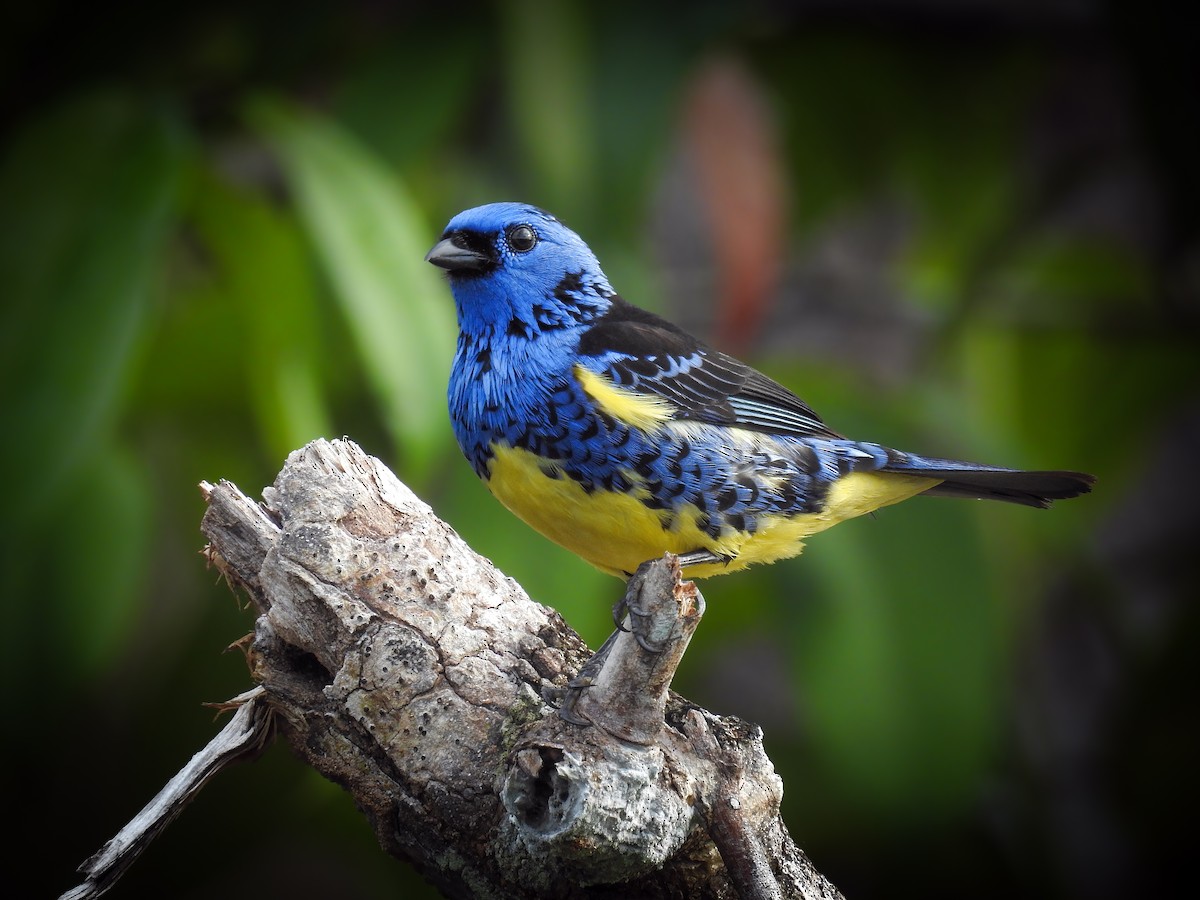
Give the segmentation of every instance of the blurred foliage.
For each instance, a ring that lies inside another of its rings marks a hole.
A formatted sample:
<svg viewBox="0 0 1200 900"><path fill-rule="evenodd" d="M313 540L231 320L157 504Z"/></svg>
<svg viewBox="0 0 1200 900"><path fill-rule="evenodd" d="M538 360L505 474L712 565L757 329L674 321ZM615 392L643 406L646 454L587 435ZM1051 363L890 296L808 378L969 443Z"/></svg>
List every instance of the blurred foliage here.
<svg viewBox="0 0 1200 900"><path fill-rule="evenodd" d="M70 887L74 868L147 801L216 728L199 703L236 695L249 681L237 654L218 655L253 624L199 557L200 479L229 478L251 493L269 482L287 452L316 437L347 435L386 460L470 542L598 645L621 587L514 522L472 477L452 441L443 398L455 332L449 291L421 257L458 209L500 199L524 199L550 208L584 234L625 296L702 328L712 320L756 323L747 353L847 433L933 453L1098 473L1098 493L1044 513L987 504L917 501L817 537L801 559L703 585L710 606L676 686L697 703L759 721L787 788L784 814L797 840L848 895L997 896L1113 896L1168 883L1185 859L1172 810L1196 794L1195 611L1187 606L1196 476L1182 452L1197 432L1196 134L1173 37L1148 13L1084 4L695 4L687 14L650 5L521 2L443 9L358 2L327 8L273 4L83 10L52 3L7 14L0 165L0 366L4 416L3 675L10 688L4 767L37 872L37 896ZM382 855L347 797L274 749L258 764L221 777L132 871L111 896L433 896L417 877ZM714 166L696 166L694 148L726 125L686 114L716 61L770 114L742 122ZM754 226L775 243L713 254L713 236L736 236L743 182L787 191ZM780 275L747 296L714 287L751 252ZM738 146L769 171L738 181Z"/></svg>

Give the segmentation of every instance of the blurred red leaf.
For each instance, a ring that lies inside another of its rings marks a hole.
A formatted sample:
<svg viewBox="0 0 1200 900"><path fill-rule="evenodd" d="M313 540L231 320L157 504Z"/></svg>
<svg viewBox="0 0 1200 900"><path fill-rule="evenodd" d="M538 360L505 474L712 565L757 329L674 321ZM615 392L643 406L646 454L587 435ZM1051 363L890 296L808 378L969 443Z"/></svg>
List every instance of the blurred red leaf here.
<svg viewBox="0 0 1200 900"><path fill-rule="evenodd" d="M697 187L708 217L718 275L717 327L723 348L735 353L744 352L761 326L770 296L777 284L781 269L787 211L787 180L774 115L756 79L740 61L727 57L712 57L695 73L688 88L683 127L685 144L694 158Z"/></svg>

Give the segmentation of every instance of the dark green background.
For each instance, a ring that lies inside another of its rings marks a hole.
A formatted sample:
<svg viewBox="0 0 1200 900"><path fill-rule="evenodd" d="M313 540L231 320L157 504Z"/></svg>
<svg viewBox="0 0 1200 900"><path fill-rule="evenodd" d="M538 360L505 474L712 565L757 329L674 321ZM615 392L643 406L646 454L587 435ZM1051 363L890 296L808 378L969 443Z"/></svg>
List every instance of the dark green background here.
<svg viewBox="0 0 1200 900"><path fill-rule="evenodd" d="M1097 492L1048 512L923 498L814 538L803 558L703 584L709 610L676 686L697 703L759 722L786 786L785 816L795 840L849 897L1146 897L1182 874L1197 791L1195 540L1200 249L1195 54L1164 4L891 2L702 4L390 4L26 5L4 13L0 58L0 360L4 431L3 635L5 816L16 832L7 879L33 896L52 896L74 884L74 868L128 820L219 726L200 702L224 700L250 685L240 654L221 652L253 624L201 556L199 480L228 478L255 494L308 439L347 435L384 460L467 539L598 645L619 586L515 523L475 481L453 445L443 400L454 337L450 293L422 257L453 212L488 201L520 198L549 208L586 236L624 296L680 320L795 388L841 432L931 454L1097 473ZM112 897L430 897L407 867L382 855L348 797L275 747L259 762L222 775L130 872ZM733 106L759 115L705 118L716 74L733 79ZM723 289L741 266L780 267L760 292ZM761 218L742 208L741 178L778 187Z"/></svg>

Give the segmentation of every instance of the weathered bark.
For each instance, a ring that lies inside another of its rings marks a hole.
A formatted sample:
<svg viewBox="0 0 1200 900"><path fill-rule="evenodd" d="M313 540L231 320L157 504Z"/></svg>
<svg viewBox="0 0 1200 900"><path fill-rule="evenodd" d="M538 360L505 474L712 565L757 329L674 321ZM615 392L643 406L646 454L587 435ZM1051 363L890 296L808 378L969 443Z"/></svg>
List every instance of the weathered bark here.
<svg viewBox="0 0 1200 900"><path fill-rule="evenodd" d="M496 898L840 897L792 842L778 813L783 787L765 754L759 729L735 719L717 717L669 693L669 681L702 610L702 600L670 557L644 567L632 581L628 598L657 654L621 631L588 687L565 690L590 653L555 611L531 601L517 585L476 554L383 466L349 441L316 441L292 455L260 505L228 483L203 486L210 504L202 525L212 560L260 612L248 657L277 730L304 760L352 794L387 852L414 865L449 897ZM569 707L563 717L556 706L565 695Z"/></svg>

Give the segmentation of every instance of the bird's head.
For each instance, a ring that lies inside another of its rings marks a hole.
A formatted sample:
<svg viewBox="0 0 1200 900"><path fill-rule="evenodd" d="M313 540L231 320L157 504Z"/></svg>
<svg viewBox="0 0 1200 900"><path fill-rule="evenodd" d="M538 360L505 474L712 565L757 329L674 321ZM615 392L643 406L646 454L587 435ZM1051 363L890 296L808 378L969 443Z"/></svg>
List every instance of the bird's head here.
<svg viewBox="0 0 1200 900"><path fill-rule="evenodd" d="M580 237L547 212L525 204L504 201L470 209L455 215L425 259L447 271L463 331L490 331L532 337L542 332L587 323L608 309L613 292L595 256Z"/></svg>

